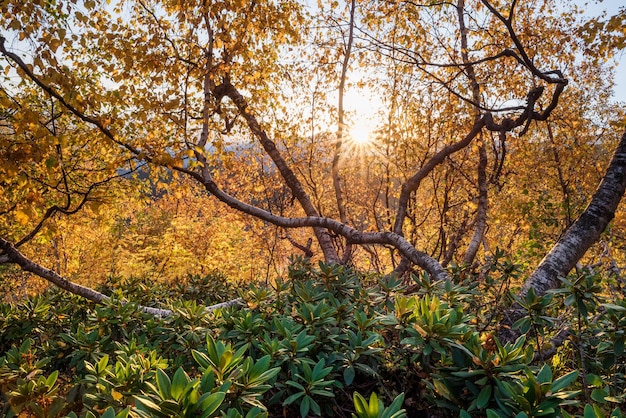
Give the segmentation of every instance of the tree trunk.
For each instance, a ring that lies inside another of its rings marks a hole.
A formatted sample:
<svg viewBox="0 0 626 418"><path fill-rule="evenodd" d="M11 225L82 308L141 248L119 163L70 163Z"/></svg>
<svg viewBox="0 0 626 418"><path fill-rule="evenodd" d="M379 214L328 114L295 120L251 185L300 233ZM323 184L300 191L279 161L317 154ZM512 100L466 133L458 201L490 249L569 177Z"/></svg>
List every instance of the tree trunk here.
<svg viewBox="0 0 626 418"><path fill-rule="evenodd" d="M619 142L609 166L599 186L586 209L579 217L566 231L525 282L517 295L524 298L532 287L537 296L543 296L550 290L559 287L560 283L559 278L567 275L590 247L594 244L613 218L619 203L626 189L626 131ZM500 335L505 341L514 341L519 335L519 331L511 329L512 324L526 314L518 304L514 304L505 314L505 318Z"/></svg>
<svg viewBox="0 0 626 418"><path fill-rule="evenodd" d="M479 193L478 202L478 206L475 221L475 230L464 257L464 264L471 265L475 258L487 228L487 219L488 197L486 173L487 161L487 154L484 139L481 133L479 137L478 149L479 153L479 162L477 168L477 181ZM461 55L472 90L472 96L475 106L481 106L481 91L474 68L470 61L467 35L468 29L465 23L464 15L465 11L465 0L458 0L457 5L457 11L459 22L459 27L461 38ZM479 107L473 108L474 118L474 122L477 123L481 117Z"/></svg>
<svg viewBox="0 0 626 418"><path fill-rule="evenodd" d="M347 224L348 220L345 206L344 193L341 186L342 180L339 171L339 165L344 141L345 127L346 129L344 103L345 87L347 79L347 73L349 66L349 61L351 57L354 31L355 9L356 7L355 0L352 0L350 4L350 15L348 35L348 39L345 46L344 57L342 64L340 81L338 89L337 130L335 147L331 170L332 179L334 188L339 217L342 223ZM352 245L347 243L344 254L342 257L342 264L346 263L350 260L352 251Z"/></svg>

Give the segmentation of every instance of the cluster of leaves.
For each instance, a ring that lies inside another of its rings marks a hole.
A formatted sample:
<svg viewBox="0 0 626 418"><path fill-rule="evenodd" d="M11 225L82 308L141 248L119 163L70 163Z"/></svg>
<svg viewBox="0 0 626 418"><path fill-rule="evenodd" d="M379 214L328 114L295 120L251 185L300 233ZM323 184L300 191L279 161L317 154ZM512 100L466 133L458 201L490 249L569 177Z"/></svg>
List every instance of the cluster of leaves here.
<svg viewBox="0 0 626 418"><path fill-rule="evenodd" d="M427 277L415 278L417 292L410 295L400 279L363 276L342 266L320 264L316 269L304 258L291 265L289 280L275 282L273 288L238 289L247 306L208 312L204 308L213 284L217 293L228 294L235 289L223 289L223 277L193 278L184 286L147 285L138 279L123 282L129 295L140 295L169 304L174 314L165 318L154 318L140 311L135 303L123 303L124 293L114 293L108 305L92 305L69 294L52 291L16 303L0 305L0 363L0 384L4 413L11 417L28 413L38 417L213 417L315 416L396 417L421 415L480 416L621 416L614 404L623 402L625 382L624 323L625 300L601 304L599 278L589 274L568 284L561 293L539 300L533 294L517 302L528 308L530 314L515 325L530 333L513 343L502 344L494 333L476 327L485 323L484 297L493 297L489 290L491 275L512 276L514 267L497 259L489 270L481 272L483 293L465 283L476 279L465 269L455 267L454 282L432 283ZM547 346L550 308L559 299L578 314L572 316L572 336L552 358L551 364L534 363L533 354ZM536 315L539 304L545 314Z"/></svg>

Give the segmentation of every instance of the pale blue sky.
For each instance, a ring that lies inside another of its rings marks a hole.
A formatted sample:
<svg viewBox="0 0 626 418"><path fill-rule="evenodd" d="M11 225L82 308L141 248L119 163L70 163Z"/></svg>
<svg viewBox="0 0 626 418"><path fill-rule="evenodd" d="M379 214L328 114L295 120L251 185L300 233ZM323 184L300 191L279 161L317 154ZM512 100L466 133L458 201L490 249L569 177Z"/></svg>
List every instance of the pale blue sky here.
<svg viewBox="0 0 626 418"><path fill-rule="evenodd" d="M574 0L576 3L585 9L590 17L596 17L602 15L605 11L607 16L617 14L619 10L626 7L626 0ZM615 80L616 84L615 89L615 100L626 103L626 51L622 51L621 54L616 57L616 61L620 64L615 68Z"/></svg>

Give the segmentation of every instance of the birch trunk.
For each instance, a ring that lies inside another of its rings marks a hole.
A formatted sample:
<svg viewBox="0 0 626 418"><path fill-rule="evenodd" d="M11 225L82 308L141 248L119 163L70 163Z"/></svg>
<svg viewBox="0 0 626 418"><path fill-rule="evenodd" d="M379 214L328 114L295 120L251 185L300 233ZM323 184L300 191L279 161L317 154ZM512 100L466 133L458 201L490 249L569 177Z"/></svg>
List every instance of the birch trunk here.
<svg viewBox="0 0 626 418"><path fill-rule="evenodd" d="M560 284L559 277L565 277L590 247L594 244L613 218L620 201L626 189L626 131L621 138L610 163L602 180L585 211L578 218L566 231L525 282L517 295L524 298L532 287L537 296L545 295L549 290L557 288ZM500 336L509 342L519 337L519 332L510 328L513 323L524 316L525 312L515 303L505 315L504 325Z"/></svg>

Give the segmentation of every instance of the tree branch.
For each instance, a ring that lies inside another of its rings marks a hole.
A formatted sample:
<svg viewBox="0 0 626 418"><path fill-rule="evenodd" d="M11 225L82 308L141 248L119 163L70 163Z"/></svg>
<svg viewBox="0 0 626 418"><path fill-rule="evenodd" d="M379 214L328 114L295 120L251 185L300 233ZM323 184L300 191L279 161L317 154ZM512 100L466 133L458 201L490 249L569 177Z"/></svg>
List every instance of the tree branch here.
<svg viewBox="0 0 626 418"><path fill-rule="evenodd" d="M345 123L344 118L345 114L344 105L344 100L345 86L347 78L347 73L351 56L354 34L355 14L356 2L353 0L350 3L350 16L349 23L348 38L344 53L344 58L342 63L340 79L338 90L337 129L336 140L331 168L331 175L335 193L336 202L341 222L347 223L347 218L344 200L344 194L341 183L341 177L339 171L339 163L341 155L345 130ZM352 252L352 247L347 244L343 258L347 261L350 257Z"/></svg>
<svg viewBox="0 0 626 418"><path fill-rule="evenodd" d="M30 272L52 283L60 288L80 296L97 303L105 303L110 301L110 297L105 295L90 288L85 287L70 281L61 276L57 273L31 260L22 253L13 245L0 236L0 249L4 252L0 256L0 263L11 263L19 265L25 271ZM138 305L138 308L142 311L157 317L164 317L172 315L174 312L168 309L163 309ZM242 299L236 299L206 307L205 310L208 312L221 308L233 306L238 306L242 304Z"/></svg>
<svg viewBox="0 0 626 418"><path fill-rule="evenodd" d="M221 85L215 87L214 92L215 95L223 95L229 97L238 109L240 113L246 121L249 128L259 141L278 169L286 185L290 188L293 195L298 201L306 214L313 217L319 216L319 213L310 200L300 181L284 159L275 144L269 137L256 118L249 110L247 101L229 80L225 78ZM322 229L314 228L314 231L327 262L335 263L339 263L339 258L330 237L327 232Z"/></svg>

